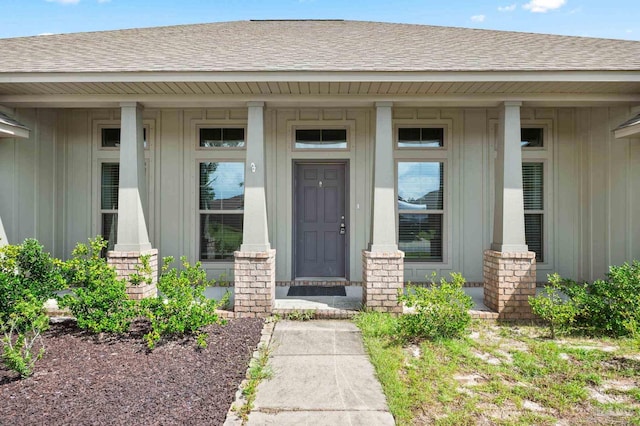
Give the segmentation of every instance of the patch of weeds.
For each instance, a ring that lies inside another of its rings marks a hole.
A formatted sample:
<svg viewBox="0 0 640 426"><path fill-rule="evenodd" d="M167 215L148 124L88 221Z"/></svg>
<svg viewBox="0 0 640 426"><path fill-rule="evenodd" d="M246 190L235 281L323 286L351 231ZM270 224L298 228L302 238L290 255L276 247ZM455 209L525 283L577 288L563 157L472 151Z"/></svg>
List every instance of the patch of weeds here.
<svg viewBox="0 0 640 426"><path fill-rule="evenodd" d="M404 370L406 363L406 356L401 346L394 337L394 331L397 325L397 318L385 313L373 312L364 312L357 315L354 320L362 332L365 346L388 401L389 407L397 423L401 425L410 424L412 420L412 395L416 392L405 384L406 374Z"/></svg>
<svg viewBox="0 0 640 426"><path fill-rule="evenodd" d="M285 314L284 318L288 320L295 321L308 321L313 319L315 315L315 314L314 310L302 310L304 311L293 310L292 312Z"/></svg>
<svg viewBox="0 0 640 426"><path fill-rule="evenodd" d="M621 381L626 383L638 377L640 370L640 360L636 360L639 350L634 350L633 339L579 338L568 337L562 341L552 341L540 337L544 329L538 326L499 326L474 323L470 337L450 340L424 340L416 351L415 341L406 341L394 335L395 318L384 314L366 313L356 318L365 338L365 344L377 371L389 400L391 410L398 424L469 424L526 425L531 424L554 425L560 422L574 424L587 419L600 424L640 424L640 392L639 388L604 390L608 394L615 393L623 403L606 406L592 399L591 393L611 382ZM496 363L489 358L495 356L510 360Z"/></svg>
<svg viewBox="0 0 640 426"><path fill-rule="evenodd" d="M268 365L270 351L267 346L261 346L258 350L259 355L257 359L252 359L250 365L248 372L248 379L245 385L242 389L242 393L245 399L245 403L240 407L235 410L238 415L242 420L243 425L247 422L249 414L253 408L256 396L257 387L261 381L270 379L274 373Z"/></svg>

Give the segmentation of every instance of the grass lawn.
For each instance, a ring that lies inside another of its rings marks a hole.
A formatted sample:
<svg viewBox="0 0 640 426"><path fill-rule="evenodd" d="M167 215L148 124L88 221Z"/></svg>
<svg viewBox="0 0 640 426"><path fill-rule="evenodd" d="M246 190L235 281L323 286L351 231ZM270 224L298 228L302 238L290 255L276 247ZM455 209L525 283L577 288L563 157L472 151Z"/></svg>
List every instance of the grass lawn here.
<svg viewBox="0 0 640 426"><path fill-rule="evenodd" d="M474 322L467 337L457 340L410 342L400 342L394 339L395 318L386 314L363 313L355 320L363 333L365 344L387 397L391 411L399 425L422 424L463 425L526 425L625 424L640 425L640 340L622 339L562 338L550 341L546 327L498 325L484 322Z"/></svg>

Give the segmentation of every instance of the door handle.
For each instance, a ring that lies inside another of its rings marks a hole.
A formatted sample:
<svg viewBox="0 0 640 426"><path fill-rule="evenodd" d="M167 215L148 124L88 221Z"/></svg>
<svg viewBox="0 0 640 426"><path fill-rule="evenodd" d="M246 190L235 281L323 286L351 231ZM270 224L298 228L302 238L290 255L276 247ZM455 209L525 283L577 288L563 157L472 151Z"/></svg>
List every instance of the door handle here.
<svg viewBox="0 0 640 426"><path fill-rule="evenodd" d="M345 235L346 233L345 223L341 223L340 226L340 235Z"/></svg>

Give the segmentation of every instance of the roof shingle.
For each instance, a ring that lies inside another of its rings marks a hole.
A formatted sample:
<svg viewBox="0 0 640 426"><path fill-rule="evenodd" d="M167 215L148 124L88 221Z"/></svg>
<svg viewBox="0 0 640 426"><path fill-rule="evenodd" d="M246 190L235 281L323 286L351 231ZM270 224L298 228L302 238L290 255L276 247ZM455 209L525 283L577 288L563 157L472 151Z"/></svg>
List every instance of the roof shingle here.
<svg viewBox="0 0 640 426"><path fill-rule="evenodd" d="M176 72L247 71L511 71L619 70L640 71L640 42L630 41L433 26L352 21L238 21L230 22L16 38L0 39L0 73L41 72L133 72L156 71Z"/></svg>

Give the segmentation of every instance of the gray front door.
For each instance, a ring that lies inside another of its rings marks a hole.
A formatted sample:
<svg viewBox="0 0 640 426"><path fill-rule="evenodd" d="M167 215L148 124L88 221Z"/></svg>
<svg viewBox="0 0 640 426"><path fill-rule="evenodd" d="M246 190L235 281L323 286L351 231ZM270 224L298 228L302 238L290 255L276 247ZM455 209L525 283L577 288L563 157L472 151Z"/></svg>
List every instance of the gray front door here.
<svg viewBox="0 0 640 426"><path fill-rule="evenodd" d="M295 272L295 277L338 277L345 278L345 258L347 238L345 174L346 174L346 163L319 164L313 163L297 163L295 169L294 207L296 224L294 232Z"/></svg>

